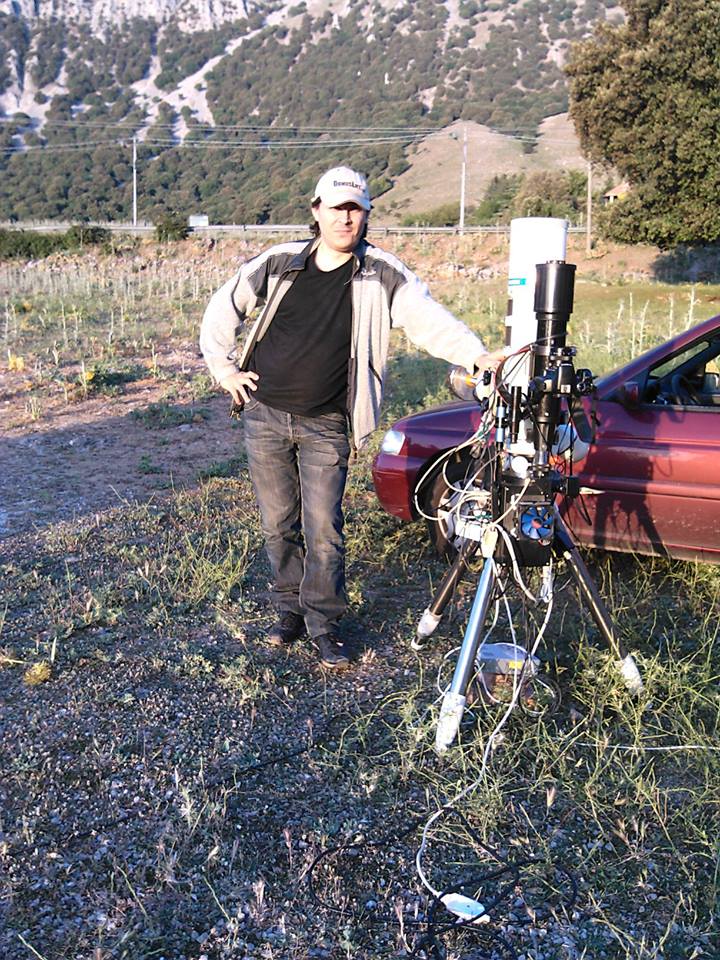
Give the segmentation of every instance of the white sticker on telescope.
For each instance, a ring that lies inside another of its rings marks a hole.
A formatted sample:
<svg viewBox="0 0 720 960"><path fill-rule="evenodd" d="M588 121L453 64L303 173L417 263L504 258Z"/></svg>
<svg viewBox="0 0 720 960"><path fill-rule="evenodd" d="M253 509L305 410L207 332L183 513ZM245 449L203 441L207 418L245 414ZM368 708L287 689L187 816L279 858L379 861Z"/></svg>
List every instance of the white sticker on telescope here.
<svg viewBox="0 0 720 960"><path fill-rule="evenodd" d="M509 286L516 286L526 285L527 281L523 276L522 278L509 278L508 283Z"/></svg>

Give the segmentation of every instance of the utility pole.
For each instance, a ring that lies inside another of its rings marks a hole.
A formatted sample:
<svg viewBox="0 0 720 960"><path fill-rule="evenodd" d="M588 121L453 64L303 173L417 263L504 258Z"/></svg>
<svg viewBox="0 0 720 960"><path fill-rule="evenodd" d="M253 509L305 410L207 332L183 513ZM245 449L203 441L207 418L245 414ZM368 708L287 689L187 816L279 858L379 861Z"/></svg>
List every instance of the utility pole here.
<svg viewBox="0 0 720 960"><path fill-rule="evenodd" d="M464 125L463 132L462 161L461 170L460 210L459 221L459 231L460 235L464 235L465 217L466 183L467 151L467 127Z"/></svg>
<svg viewBox="0 0 720 960"><path fill-rule="evenodd" d="M133 178L132 220L133 227L137 227L137 137L134 136L132 143L133 147L132 156Z"/></svg>
<svg viewBox="0 0 720 960"><path fill-rule="evenodd" d="M586 209L586 255L590 258L592 246L592 163L588 160L587 169L587 186Z"/></svg>

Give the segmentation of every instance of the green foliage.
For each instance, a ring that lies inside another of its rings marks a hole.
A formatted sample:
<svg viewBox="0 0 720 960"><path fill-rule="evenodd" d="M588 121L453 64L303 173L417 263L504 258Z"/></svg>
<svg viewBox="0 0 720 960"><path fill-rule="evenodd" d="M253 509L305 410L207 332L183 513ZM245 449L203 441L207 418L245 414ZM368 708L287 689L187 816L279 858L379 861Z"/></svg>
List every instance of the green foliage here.
<svg viewBox="0 0 720 960"><path fill-rule="evenodd" d="M0 93L5 91L11 84L15 78L11 69L11 60L13 53L16 61L15 66L16 75L24 70L25 59L29 45L29 31L21 17L15 14L0 13Z"/></svg>
<svg viewBox="0 0 720 960"><path fill-rule="evenodd" d="M33 231L0 229L0 259L20 258L25 259L40 259L59 251L76 249L109 242L111 235L109 230L95 226L74 225L66 233L42 233Z"/></svg>
<svg viewBox="0 0 720 960"><path fill-rule="evenodd" d="M60 234L44 234L27 231L0 229L0 259L22 258L27 259L38 259L43 258L58 250L65 249L64 236Z"/></svg>
<svg viewBox="0 0 720 960"><path fill-rule="evenodd" d="M35 52L34 61L30 71L33 80L38 87L42 87L57 80L64 58L65 32L63 26L60 22L54 20L49 22L43 22L37 35L34 48Z"/></svg>
<svg viewBox="0 0 720 960"><path fill-rule="evenodd" d="M169 90L216 55L222 58L207 76L207 102L217 124L236 125L251 117L257 132L232 133L201 127L184 111L193 139L215 144L213 150L189 150L173 144L167 125L176 123L177 115L165 106L139 150L140 215L155 221L172 209L207 213L214 222L289 222L306 217L308 194L319 173L333 163L350 163L366 171L377 197L407 168L410 142L366 143L352 150L328 145L325 150L251 146L223 149L216 141L277 139L279 130L295 127L314 128L319 142L341 127L436 128L459 118L532 135L541 119L566 108L565 81L549 48L584 35L590 17L604 17L602 3L576 5L565 0L504 1L490 5L500 13L482 28L478 20L490 6L483 0L463 0L460 23L449 30L447 6L435 0L419 0L387 10L377 6L370 22L366 5L353 2L343 14L310 15L301 2L292 7L292 25L262 26L271 6L255 9L247 19L226 24L216 31L185 33L175 27L138 19L98 37L84 24L63 24L64 36L52 22L28 27L8 14L0 23L0 88L17 80L28 50L42 49L42 56L30 54L29 68L38 82L48 83L62 63L67 79L67 92L52 97L41 137L29 126L21 134L26 145L73 145L74 151L0 154L0 216L22 219L51 218L129 219L132 201L130 141L91 145L87 130L72 124L81 108L82 123L106 124L118 142L118 121L128 138L149 121L136 105L130 85L147 74L155 48L162 64L157 86ZM234 52L223 56L230 41L245 37ZM476 43L478 28L488 35L483 48ZM428 88L436 90L431 109L426 104ZM9 142L7 130L0 130L0 148ZM18 67L8 55L14 49Z"/></svg>
<svg viewBox="0 0 720 960"><path fill-rule="evenodd" d="M622 26L600 26L592 38L575 47L567 70L570 82L571 110L585 153L594 160L614 167L634 187L630 195L606 210L599 222L608 237L627 242L650 242L666 248L677 243L708 243L720 238L720 157L715 149L716 132L720 127L720 95L717 82L720 0L631 0L623 5L628 18Z"/></svg>
<svg viewBox="0 0 720 960"><path fill-rule="evenodd" d="M246 20L226 24L215 30L201 31L190 33L185 32L172 24L167 27L158 48L162 70L156 81L156 85L161 89L170 90L184 78L194 73L210 59L223 53L230 39L244 34L248 29Z"/></svg>
<svg viewBox="0 0 720 960"><path fill-rule="evenodd" d="M492 224L500 221L505 222L508 218L508 211L523 179L521 174L504 174L493 178L486 189L485 196L483 200L470 216L468 222L474 224Z"/></svg>
<svg viewBox="0 0 720 960"><path fill-rule="evenodd" d="M460 212L459 203L448 203L434 209L420 213L409 215L403 219L402 226L414 226L437 227L454 226L458 224Z"/></svg>
<svg viewBox="0 0 720 960"><path fill-rule="evenodd" d="M516 192L509 209L509 217L558 217L577 222L579 214L584 208L587 180L586 175L577 171L556 173L547 171L530 174L523 179Z"/></svg>
<svg viewBox="0 0 720 960"><path fill-rule="evenodd" d="M173 242L183 240L189 236L190 230L186 219L179 214L172 213L167 215L156 224L155 232L157 240L161 242Z"/></svg>
<svg viewBox="0 0 720 960"><path fill-rule="evenodd" d="M206 408L189 407L161 402L152 402L146 408L133 410L132 414L133 418L139 421L148 429L167 429L209 419L210 413Z"/></svg>
<svg viewBox="0 0 720 960"><path fill-rule="evenodd" d="M110 242L111 236L110 230L97 226L82 224L74 224L64 235L65 243L66 247L70 248L75 246L80 247L91 245L106 244Z"/></svg>
<svg viewBox="0 0 720 960"><path fill-rule="evenodd" d="M493 178L487 188L485 197L479 206L465 208L465 225L489 225L497 223L508 223L512 217L536 216L565 218L577 223L585 202L586 176L576 171L558 172L545 171L526 175L503 175ZM459 223L460 211L458 203L449 203L425 212L409 215L403 219L403 225L432 227L455 226Z"/></svg>

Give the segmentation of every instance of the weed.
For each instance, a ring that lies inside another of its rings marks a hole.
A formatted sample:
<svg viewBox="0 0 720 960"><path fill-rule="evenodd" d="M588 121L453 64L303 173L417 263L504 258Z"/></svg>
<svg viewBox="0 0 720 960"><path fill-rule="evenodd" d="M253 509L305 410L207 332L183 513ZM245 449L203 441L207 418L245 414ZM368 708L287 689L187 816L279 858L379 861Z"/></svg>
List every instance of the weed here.
<svg viewBox="0 0 720 960"><path fill-rule="evenodd" d="M233 694L237 704L241 706L247 703L256 703L265 698L266 690L262 683L253 670L248 657L244 656L239 656L228 662L221 664L218 674L217 682L224 688Z"/></svg>
<svg viewBox="0 0 720 960"><path fill-rule="evenodd" d="M132 417L141 422L147 429L167 429L182 425L202 422L210 418L210 412L205 408L185 407L164 402L154 402L142 409L136 409L132 411Z"/></svg>
<svg viewBox="0 0 720 960"><path fill-rule="evenodd" d="M225 460L212 462L208 467L203 469L198 472L198 480L202 482L214 478L227 478L237 476L239 473L247 464L246 458L243 455Z"/></svg>
<svg viewBox="0 0 720 960"><path fill-rule="evenodd" d="M402 524L382 512L373 494L370 469L382 429L351 471L346 500L348 587L355 609L345 629L368 648L345 677L323 675L306 643L271 651L256 639L273 621L259 523L242 457L210 465L198 490L169 492L160 504L122 502L91 521L52 525L6 543L10 554L0 570L3 814L0 854L7 860L8 891L0 949L9 958L35 947L46 956L262 956L296 960L313 955L389 958L416 946L414 920L428 908L416 889L414 861L419 835L402 833L480 775L483 747L499 715L479 700L457 747L441 762L431 749L437 715L436 676L444 683L472 603L476 574L464 579L431 647L418 658L406 643L445 567L428 553L422 524ZM499 892L491 877L501 857L527 863L492 913L517 955L635 960L713 956L719 879L717 830L720 769L718 706L720 567L594 554L596 578L641 666L647 690L637 701L628 696L591 622L568 590L561 590L541 655L547 671L557 676L563 698L556 715L540 718L514 713L479 785L431 835L426 866L438 886L478 872L488 877L481 899ZM190 336L207 292L221 280L204 263L187 268L137 261L119 268L55 272L0 265L0 282L14 286L0 321L4 344L45 386L62 372L77 382L82 371L147 369L148 345L168 336ZM677 289L669 321L669 287L580 284L576 317L581 349L609 368L634 349L645 348L685 321L685 291ZM445 398L444 364L420 357L396 339L383 426L402 413ZM500 337L502 283L478 284L464 276L457 297L448 284L447 303L462 302L475 329ZM204 375L188 383L184 372L169 384L191 405L159 404L138 413L150 429L192 422L211 385ZM354 843L313 871L314 889L345 914L340 918L310 898L306 873L323 847ZM447 945L447 957L470 957L478 948L459 925ZM580 887L574 910L563 910L568 877L554 869L544 875L533 859L568 870ZM215 608L229 606L243 619L241 640L215 618ZM24 686L22 673L35 663L50 673L37 687ZM366 923L365 909L392 918L387 925ZM697 285L693 312L711 291ZM185 298L185 314L171 306Z"/></svg>
<svg viewBox="0 0 720 960"><path fill-rule="evenodd" d="M149 454L143 454L140 458L138 465L139 472L143 474L159 474L163 472L163 467L153 463Z"/></svg>

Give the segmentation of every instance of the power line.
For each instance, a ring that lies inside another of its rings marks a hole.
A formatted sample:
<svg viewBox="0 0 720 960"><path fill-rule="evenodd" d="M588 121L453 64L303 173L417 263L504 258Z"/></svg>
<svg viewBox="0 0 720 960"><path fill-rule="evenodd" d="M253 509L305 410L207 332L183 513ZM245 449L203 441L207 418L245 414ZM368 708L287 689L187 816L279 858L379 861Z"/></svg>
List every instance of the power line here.
<svg viewBox="0 0 720 960"><path fill-rule="evenodd" d="M406 136L415 138L443 136L452 137L453 133L446 127L388 126L321 126L246 124L204 124L194 123L188 128L191 132L238 131L267 132L268 134L289 133L317 133L326 134L338 132L382 133L393 134L400 138ZM143 127L160 130L174 130L180 120L170 124L151 122L140 124L136 121L98 121L73 120L69 121L46 121L42 127L66 127L78 129L100 127L104 129L129 127L136 130ZM538 141L568 144L577 143L576 139L544 136L534 127L529 125L516 127L509 129L486 127L489 132L521 141L532 142ZM10 124L19 122L10 118L0 118L0 123ZM522 130L528 131L523 135Z"/></svg>
<svg viewBox="0 0 720 960"><path fill-rule="evenodd" d="M0 148L0 153L7 155L18 154L25 154L33 152L60 152L79 151L86 150L91 147L107 145L122 145L122 141L114 140L104 140L102 141L90 141L82 144L72 143L21 146Z"/></svg>
<svg viewBox="0 0 720 960"><path fill-rule="evenodd" d="M319 138L312 140L274 139L249 139L227 140L211 139L199 140L186 137L181 140L157 137L138 138L122 137L112 140L63 143L57 144L53 143L9 146L0 149L0 153L8 155L32 152L56 152L71 150L85 150L95 146L112 145L124 146L135 138L138 145L157 146L172 149L194 148L199 149L326 149L330 147L372 146L386 144L415 144L442 136L448 139L455 139L452 134L444 131L419 134L401 134L394 136L360 137L354 138L349 137L333 139ZM545 137L542 142L548 144L576 145L577 141L566 139ZM538 138L514 136L510 138L519 142L535 142Z"/></svg>
<svg viewBox="0 0 720 960"><path fill-rule="evenodd" d="M194 128L212 130L248 130L320 132L327 132L331 130L355 132L372 131L380 132L384 131L395 132L400 131L422 133L440 132L444 128L440 128L428 126L410 127L402 125L384 126L372 126L368 125L352 126L316 126L294 125L241 124L235 125L197 123ZM47 120L43 126L80 127L108 126L138 128L138 121L109 121L77 120L64 121L60 120ZM151 125L160 128L173 129L177 124L152 123ZM0 119L1 124L19 123L19 121L6 117Z"/></svg>
<svg viewBox="0 0 720 960"><path fill-rule="evenodd" d="M222 124L197 122L194 127L210 130L249 130L323 132L330 130L345 131L398 131L424 133L441 133L447 130L447 126L443 127L400 125L373 126L369 125L348 126L340 125L329 127L325 125L320 126L297 124ZM83 127L106 126L138 128L138 122L130 120L85 120L79 117L71 120L45 120L43 126ZM503 128L479 124L494 132L510 136L519 135L519 131L526 131L527 135L534 135L538 125L518 125L511 128ZM20 122L12 117L1 117L0 123L11 124ZM173 128L177 122L169 124L153 123L152 125L161 128ZM458 118L457 123L475 122Z"/></svg>

